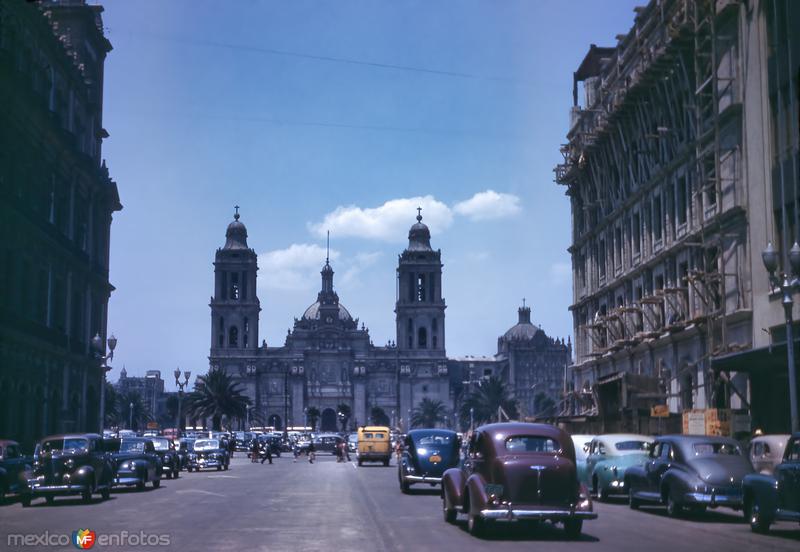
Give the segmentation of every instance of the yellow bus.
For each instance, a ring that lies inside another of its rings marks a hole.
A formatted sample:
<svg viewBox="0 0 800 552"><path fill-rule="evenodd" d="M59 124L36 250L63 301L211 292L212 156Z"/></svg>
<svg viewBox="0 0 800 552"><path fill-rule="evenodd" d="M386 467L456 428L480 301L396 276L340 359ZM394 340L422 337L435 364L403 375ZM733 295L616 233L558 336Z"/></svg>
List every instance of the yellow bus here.
<svg viewBox="0 0 800 552"><path fill-rule="evenodd" d="M384 466L388 466L390 461L391 455L390 432L389 428L384 426L366 426L358 428L358 440L357 455L358 465L361 466L365 462L382 462Z"/></svg>

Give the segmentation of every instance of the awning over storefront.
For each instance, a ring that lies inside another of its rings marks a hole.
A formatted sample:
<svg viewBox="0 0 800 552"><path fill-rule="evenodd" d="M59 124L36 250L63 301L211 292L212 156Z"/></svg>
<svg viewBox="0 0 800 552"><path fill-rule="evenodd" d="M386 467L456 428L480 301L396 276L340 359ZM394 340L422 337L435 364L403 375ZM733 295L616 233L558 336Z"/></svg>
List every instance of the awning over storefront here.
<svg viewBox="0 0 800 552"><path fill-rule="evenodd" d="M764 347L745 350L711 358L711 368L717 371L734 372L759 373L778 371L787 371L787 348L785 342ZM795 346L797 351L797 344L800 340L795 340ZM794 362L797 366L797 356Z"/></svg>

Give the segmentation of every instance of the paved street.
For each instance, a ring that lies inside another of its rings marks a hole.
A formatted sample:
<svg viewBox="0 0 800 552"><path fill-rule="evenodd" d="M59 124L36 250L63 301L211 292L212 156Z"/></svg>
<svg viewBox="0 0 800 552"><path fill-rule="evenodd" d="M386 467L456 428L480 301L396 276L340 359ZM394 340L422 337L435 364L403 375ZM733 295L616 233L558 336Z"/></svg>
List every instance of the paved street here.
<svg viewBox="0 0 800 552"><path fill-rule="evenodd" d="M398 491L395 467L367 466L358 469L353 463L337 464L330 456L323 456L313 465L283 457L271 465L251 464L241 457L235 459L229 472L184 473L178 481L165 480L161 488L140 493L122 490L113 493L111 501L82 505L78 499L62 498L52 507L39 500L26 510L17 502L0 508L0 548L6 549L7 534L51 532L71 535L75 529L89 528L99 535L123 532L170 535L170 549L181 550L365 550L528 550L534 542L538 550L718 550L798 550L800 529L790 524L778 524L769 536L753 535L738 515L726 511L712 512L695 521L668 519L661 509L629 510L626 504L598 504L599 519L585 524L583 538L577 543L565 540L561 531L546 525L539 527L502 527L487 541L476 540L466 532L465 522L450 527L441 519L439 492L421 488L408 497Z"/></svg>

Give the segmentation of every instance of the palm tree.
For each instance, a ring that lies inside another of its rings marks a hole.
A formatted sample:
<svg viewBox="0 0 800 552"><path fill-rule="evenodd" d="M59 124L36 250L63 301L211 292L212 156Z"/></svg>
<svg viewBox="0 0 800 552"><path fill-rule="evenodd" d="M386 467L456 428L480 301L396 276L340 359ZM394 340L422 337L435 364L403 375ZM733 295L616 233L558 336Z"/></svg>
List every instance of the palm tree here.
<svg viewBox="0 0 800 552"><path fill-rule="evenodd" d="M120 425L131 425L130 429L135 430L142 429L148 422L152 421L152 415L148 406L137 391L129 391L118 396L118 400L120 405Z"/></svg>
<svg viewBox="0 0 800 552"><path fill-rule="evenodd" d="M337 415L340 421L342 428L342 432L346 431L347 424L351 415L351 409L349 405L345 403L342 403L337 406Z"/></svg>
<svg viewBox="0 0 800 552"><path fill-rule="evenodd" d="M518 405L516 400L512 397L509 389L502 380L494 376L490 376L468 394L462 404L459 412L462 426L468 426L470 421L470 410L473 410L475 424L480 424L492 421L499 421L499 408L503 410L507 416L513 419L518 417Z"/></svg>
<svg viewBox="0 0 800 552"><path fill-rule="evenodd" d="M446 422L447 409L443 402L439 400L432 400L428 398L424 398L412 412L411 421L411 427L424 427L428 428L435 427L440 423Z"/></svg>
<svg viewBox="0 0 800 552"><path fill-rule="evenodd" d="M245 417L247 408L250 404L250 399L242 393L242 389L235 383L230 375L220 369L211 369L206 375L198 377L195 385L195 389L187 398L187 411L193 418L212 418L212 430L220 430L223 416L229 419Z"/></svg>
<svg viewBox="0 0 800 552"><path fill-rule="evenodd" d="M376 406L371 408L370 415L370 419L371 423L377 426L388 426L390 423L389 417L381 407Z"/></svg>
<svg viewBox="0 0 800 552"><path fill-rule="evenodd" d="M319 420L321 413L317 407L312 406L307 409L306 413L308 422L310 425L312 431L315 431L317 422Z"/></svg>

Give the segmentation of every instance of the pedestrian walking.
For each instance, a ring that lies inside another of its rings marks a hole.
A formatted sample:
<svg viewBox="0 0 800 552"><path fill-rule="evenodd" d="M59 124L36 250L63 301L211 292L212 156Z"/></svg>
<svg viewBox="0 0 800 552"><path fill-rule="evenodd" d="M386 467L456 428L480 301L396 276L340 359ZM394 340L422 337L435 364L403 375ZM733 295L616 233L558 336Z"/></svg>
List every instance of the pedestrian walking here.
<svg viewBox="0 0 800 552"><path fill-rule="evenodd" d="M253 438L253 439L251 443L251 463L254 463L258 461L259 451L259 447L257 438Z"/></svg>
<svg viewBox="0 0 800 552"><path fill-rule="evenodd" d="M308 451L309 463L313 463L315 459L315 448L313 440L312 439L309 443Z"/></svg>
<svg viewBox="0 0 800 552"><path fill-rule="evenodd" d="M270 465L273 463L272 458L271 445L269 441L265 442L264 454L262 458L261 463L263 466L264 460L268 460Z"/></svg>
<svg viewBox="0 0 800 552"><path fill-rule="evenodd" d="M232 436L229 441L228 444L229 446L230 458L233 458L236 448L236 440L234 436Z"/></svg>

